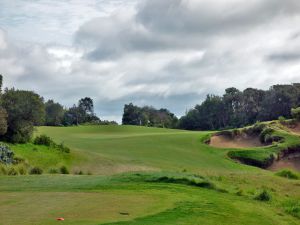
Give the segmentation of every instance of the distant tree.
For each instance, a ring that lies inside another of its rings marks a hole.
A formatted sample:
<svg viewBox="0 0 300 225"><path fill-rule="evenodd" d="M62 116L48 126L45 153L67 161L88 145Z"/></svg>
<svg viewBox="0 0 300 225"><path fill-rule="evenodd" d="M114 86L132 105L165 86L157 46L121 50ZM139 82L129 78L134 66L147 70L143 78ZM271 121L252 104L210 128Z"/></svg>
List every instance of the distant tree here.
<svg viewBox="0 0 300 225"><path fill-rule="evenodd" d="M79 109L74 103L73 107L69 108L64 114L63 119L63 125L68 126L75 125L79 125L81 120L80 115L82 114L79 111Z"/></svg>
<svg viewBox="0 0 300 225"><path fill-rule="evenodd" d="M0 73L0 93L2 93L3 77Z"/></svg>
<svg viewBox="0 0 300 225"><path fill-rule="evenodd" d="M124 111L122 119L122 124L125 125L141 125L142 123L142 121L140 115L140 109L136 106L135 106L131 103L129 104L124 106Z"/></svg>
<svg viewBox="0 0 300 225"><path fill-rule="evenodd" d="M223 97L208 95L204 102L199 105L197 105L179 120L179 128L186 129L203 130L207 130L242 127L243 126L255 123L257 121L264 121L277 119L280 115L286 118L291 118L291 108L294 108L300 105L300 83L289 85L275 85L266 91L250 88L246 89L242 92L233 87L226 89Z"/></svg>
<svg viewBox="0 0 300 225"><path fill-rule="evenodd" d="M52 100L48 100L45 104L45 110L46 114L45 123L47 126L58 126L62 125L64 114L65 110L64 110L63 106L58 103L56 103Z"/></svg>
<svg viewBox="0 0 300 225"><path fill-rule="evenodd" d="M177 127L178 120L176 116L168 110L166 109L160 109L158 110L153 107L149 106L140 107L136 106L135 106L131 103L129 104L124 106L124 111L122 120L122 124L125 125L136 125L147 126L158 127L173 128Z"/></svg>
<svg viewBox="0 0 300 225"><path fill-rule="evenodd" d="M262 109L262 103L264 99L265 95L265 91L251 88L248 88L243 91L242 102L242 109L241 113L243 113L243 121L241 125L246 125L255 123L258 119L258 116Z"/></svg>
<svg viewBox="0 0 300 225"><path fill-rule="evenodd" d="M94 113L94 106L93 101L90 97L86 97L81 99L80 98L78 105L79 108L84 112L89 115L93 115Z"/></svg>
<svg viewBox="0 0 300 225"><path fill-rule="evenodd" d="M7 131L7 118L8 116L6 111L2 106L2 89L3 81L3 77L0 73L0 137L4 135Z"/></svg>
<svg viewBox="0 0 300 225"><path fill-rule="evenodd" d="M4 136L5 140L15 143L24 143L30 140L33 133L33 129L35 125L39 125L43 124L45 116L45 109L44 105L43 100L39 95L33 92L29 91L18 90L12 89L6 89L2 97L2 107L7 111L8 115L8 127L7 132Z"/></svg>

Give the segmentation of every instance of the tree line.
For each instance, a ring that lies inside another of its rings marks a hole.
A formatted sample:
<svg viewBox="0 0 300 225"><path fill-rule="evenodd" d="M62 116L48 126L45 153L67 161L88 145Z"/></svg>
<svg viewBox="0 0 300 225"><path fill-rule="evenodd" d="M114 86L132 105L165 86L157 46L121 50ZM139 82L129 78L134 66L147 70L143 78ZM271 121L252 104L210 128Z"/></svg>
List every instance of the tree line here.
<svg viewBox="0 0 300 225"><path fill-rule="evenodd" d="M122 125L132 125L182 129L195 130L214 130L241 127L252 124L258 121L267 121L277 119L280 117L289 118L293 117L291 109L300 106L300 83L288 85L274 85L267 91L253 88L248 88L242 91L235 88L227 88L222 96L214 95L207 95L206 99L200 104L191 109L183 116L179 119L171 112L167 109L156 109L150 106L139 107L131 103L125 105L122 120ZM87 123L100 124L118 124L113 121L101 121L94 112L94 105L93 100L89 97L85 97L79 100L78 103L69 108L64 107L59 103L52 100L45 101L44 98L32 91L18 90L13 88L2 91L2 84L3 78L0 74L0 140L16 143L24 143L30 140L33 134L34 126L44 125L51 126L69 126Z"/></svg>
<svg viewBox="0 0 300 225"><path fill-rule="evenodd" d="M6 88L3 92L2 89L3 78L0 74L0 140L15 143L26 143L31 139L34 130L34 126L46 125L47 126L69 126L82 124L86 123L107 124L111 123L116 124L115 122L105 121L101 121L94 112L94 105L93 101L90 97L86 97L79 100L78 103L69 108L64 107L59 103L49 100L45 102L44 98L32 91L20 90L12 88L10 89Z"/></svg>
<svg viewBox="0 0 300 225"><path fill-rule="evenodd" d="M134 125L159 127L174 128L192 130L211 130L226 129L242 127L253 124L259 121L266 121L278 119L280 117L288 119L292 117L291 109L300 106L300 84L297 83L289 85L273 85L268 91L252 88L248 88L242 91L233 87L227 88L222 96L214 95L207 95L205 100L200 104L198 104L179 119L172 113L165 109L158 110L152 107L147 106L141 107L136 106L131 103L125 106L123 115L122 124L127 125Z"/></svg>
<svg viewBox="0 0 300 225"><path fill-rule="evenodd" d="M124 107L124 111L122 119L122 124L125 125L129 125L148 126L152 127L171 128L175 128L177 127L178 119L175 115L168 110L163 108L158 110L153 107L149 106L140 107L136 106L131 103L130 104L126 104Z"/></svg>
<svg viewBox="0 0 300 225"><path fill-rule="evenodd" d="M275 85L266 91L253 88L248 88L243 91L241 91L233 87L226 89L223 96L211 95L207 95L206 99L201 104L197 105L192 109L187 112L185 116L181 117L178 124L178 128L192 130L212 130L232 128L243 127L254 123L258 121L268 121L278 119L279 117L292 118L291 109L296 108L300 106L300 84L297 83L289 85Z"/></svg>

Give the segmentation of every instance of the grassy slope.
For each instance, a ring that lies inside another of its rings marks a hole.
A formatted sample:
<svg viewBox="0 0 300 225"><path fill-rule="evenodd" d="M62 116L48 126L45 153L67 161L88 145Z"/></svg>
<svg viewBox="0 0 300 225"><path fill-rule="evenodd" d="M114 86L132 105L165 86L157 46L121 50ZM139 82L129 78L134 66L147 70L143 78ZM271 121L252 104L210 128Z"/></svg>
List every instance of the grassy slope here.
<svg viewBox="0 0 300 225"><path fill-rule="evenodd" d="M227 149L216 149L202 143L201 140L209 132L195 132L154 128L126 126L83 126L79 127L68 127L64 128L46 127L41 127L37 130L39 134L46 134L52 137L58 142L63 142L73 150L73 154L86 158L80 162L74 162L74 167L79 167L85 170L89 170L94 173L101 174L111 174L116 172L120 172L136 170L166 170L179 171L186 170L189 172L193 172L235 170L255 170L255 169L239 165L226 157Z"/></svg>
<svg viewBox="0 0 300 225"><path fill-rule="evenodd" d="M231 149L217 149L206 145L201 142L210 133L204 132L195 132L150 128L123 126L84 126L80 127L57 128L45 127L38 128L38 133L44 133L52 137L58 142L64 141L67 146L71 147L72 152L68 159L60 156L51 166L65 163L75 170L80 169L98 174L109 175L121 172L141 170L152 170L153 176L158 176L159 171L173 171L185 176L189 173L205 176L219 188L226 189L227 194L216 190L169 183L150 182L141 177L137 179L131 174L108 176L92 176L54 175L9 177L5 176L0 177L0 225L39 224L56 224L55 218L61 216L66 218L65 224L87 225L91 224L192 224L299 224L299 219L291 216L284 211L284 204L292 199L300 202L300 182L277 177L273 173L256 168L236 163L227 158L227 153ZM252 200L256 193L263 189L267 189L273 197L271 202L265 203ZM31 162L46 164L46 159L37 160L32 154L26 153L32 156ZM32 148L24 146L24 150L17 150L19 154L25 156L25 151ZM120 212L126 212L130 215L121 215ZM241 196L237 196L236 192L242 192ZM49 158L54 157L51 151ZM13 146L17 149L22 146ZM28 207L29 204L36 207Z"/></svg>

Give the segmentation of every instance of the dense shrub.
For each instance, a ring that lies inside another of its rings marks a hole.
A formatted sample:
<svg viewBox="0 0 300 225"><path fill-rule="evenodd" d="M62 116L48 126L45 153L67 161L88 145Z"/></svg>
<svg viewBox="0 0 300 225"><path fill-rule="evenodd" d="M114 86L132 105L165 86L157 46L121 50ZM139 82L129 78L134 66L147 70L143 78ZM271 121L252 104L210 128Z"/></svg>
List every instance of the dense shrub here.
<svg viewBox="0 0 300 225"><path fill-rule="evenodd" d="M299 179L299 177L295 172L288 170L283 170L278 172L277 171L276 175L282 177L290 179Z"/></svg>
<svg viewBox="0 0 300 225"><path fill-rule="evenodd" d="M62 152L66 153L70 153L70 148L68 148L68 147L63 144L65 143L60 143L62 144L56 145L56 148Z"/></svg>
<svg viewBox="0 0 300 225"><path fill-rule="evenodd" d="M272 142L272 133L275 131L271 128L265 128L265 130L264 128L262 132L261 132L259 137L261 142L264 143L268 143Z"/></svg>
<svg viewBox="0 0 300 225"><path fill-rule="evenodd" d="M63 144L65 143L57 144L49 137L45 135L39 135L41 136L37 136L34 140L34 144L37 145L42 145L54 148L62 152L66 153L70 153L70 148L68 148L68 147Z"/></svg>
<svg viewBox="0 0 300 225"><path fill-rule="evenodd" d="M271 194L266 190L264 190L262 191L256 195L254 199L260 201L270 201L272 197L271 198Z"/></svg>
<svg viewBox="0 0 300 225"><path fill-rule="evenodd" d="M299 121L300 121L300 107L296 108L293 108L291 111L292 117Z"/></svg>
<svg viewBox="0 0 300 225"><path fill-rule="evenodd" d="M13 167L9 167L7 171L7 175L11 176L15 176L18 175L18 171Z"/></svg>
<svg viewBox="0 0 300 225"><path fill-rule="evenodd" d="M31 167L30 174L33 175L39 175L43 173L43 170L41 168L37 167L33 167L32 169Z"/></svg>
<svg viewBox="0 0 300 225"><path fill-rule="evenodd" d="M34 142L35 145L42 145L49 146L53 145L54 141L49 137L45 135L42 135L35 137Z"/></svg>
<svg viewBox="0 0 300 225"><path fill-rule="evenodd" d="M281 115L278 119L280 123L284 123L286 120L286 118L282 116Z"/></svg>
<svg viewBox="0 0 300 225"><path fill-rule="evenodd" d="M61 166L60 169L60 173L63 174L69 174L69 171L66 166Z"/></svg>
<svg viewBox="0 0 300 225"><path fill-rule="evenodd" d="M14 158L14 154L12 150L7 146L3 144L0 144L0 163L9 164L13 163Z"/></svg>

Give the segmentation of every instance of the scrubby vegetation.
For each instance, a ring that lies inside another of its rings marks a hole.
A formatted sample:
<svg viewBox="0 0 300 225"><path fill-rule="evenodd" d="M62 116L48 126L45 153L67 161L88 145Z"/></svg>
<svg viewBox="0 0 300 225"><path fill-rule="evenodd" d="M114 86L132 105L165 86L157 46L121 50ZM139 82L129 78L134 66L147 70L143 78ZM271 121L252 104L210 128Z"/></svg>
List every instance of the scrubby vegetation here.
<svg viewBox="0 0 300 225"><path fill-rule="evenodd" d="M272 198L270 193L266 190L263 190L257 194L254 199L260 201L270 201Z"/></svg>
<svg viewBox="0 0 300 225"><path fill-rule="evenodd" d="M294 179L296 180L300 178L298 174L297 173L287 169L283 170L282 170L276 173L277 176L283 177L289 179Z"/></svg>

